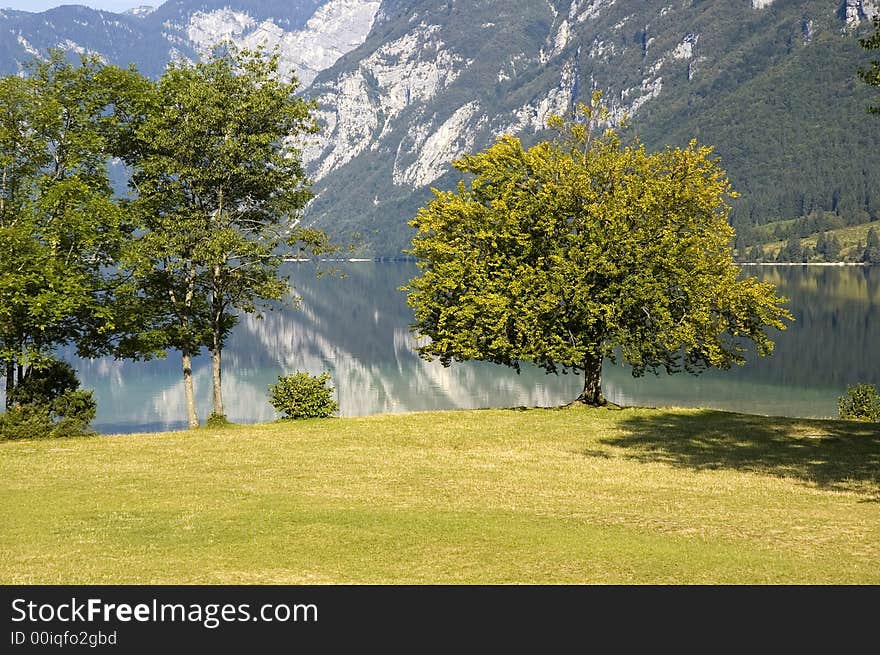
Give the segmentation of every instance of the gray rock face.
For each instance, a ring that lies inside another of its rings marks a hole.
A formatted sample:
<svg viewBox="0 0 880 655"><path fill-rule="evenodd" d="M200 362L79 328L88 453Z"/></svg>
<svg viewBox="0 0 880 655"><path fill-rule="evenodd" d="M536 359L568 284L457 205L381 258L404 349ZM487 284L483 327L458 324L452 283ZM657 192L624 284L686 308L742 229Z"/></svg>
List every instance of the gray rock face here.
<svg viewBox="0 0 880 655"><path fill-rule="evenodd" d="M844 30L850 30L854 29L864 20L870 20L877 16L880 16L880 3L875 0L843 0L840 12L845 24Z"/></svg>
<svg viewBox="0 0 880 655"><path fill-rule="evenodd" d="M835 0L779 4L764 0L747 3L678 3L665 1L575 0L518 3L509 16L503 3L457 2L383 2L373 32L359 49L319 75L307 93L320 100L325 132L304 150L318 195L309 217L327 228L361 232L374 247L373 254L389 254L406 247L410 234L404 223L429 196L426 188L454 186L459 177L448 163L462 153L484 148L502 133L514 133L529 142L543 135L548 115L563 113L598 87L618 120L626 116L652 145L687 142L693 135L718 144L719 154L744 153L731 167L737 185L764 186L771 178L780 190L792 183L783 151L773 169L754 184L756 172L734 131L709 119L719 105L736 104L735 90L751 81L780 75L784 60L806 69L824 61L819 49L849 47L836 36L847 23ZM740 130L764 129L753 106L741 106ZM869 1L857 0L860 19L877 13ZM773 120L796 123L807 117L778 115ZM702 132L682 127L699 116ZM757 217L762 211L758 199L747 211ZM724 129L726 142L714 135ZM791 216L802 210L792 203Z"/></svg>
<svg viewBox="0 0 880 655"><path fill-rule="evenodd" d="M231 40L242 46L264 45L270 48L278 48L282 55L281 64L285 72L296 74L303 85L308 85L318 72L332 65L343 55L363 42L371 28L381 0L302 0L290 2L277 1L227 0L217 2L190 0L173 0L157 8L144 6L119 14L74 6L65 6L38 14L23 12L3 12L0 16L0 33L8 34L0 50L0 71L15 72L27 61L46 52L50 47L60 47L70 51L96 53L107 61L121 64L136 63L141 70L152 75L159 75L169 61L180 58L194 59L221 40Z"/></svg>
<svg viewBox="0 0 880 655"><path fill-rule="evenodd" d="M808 43L812 40L813 34L813 21L808 19L802 20L802 37L804 44Z"/></svg>

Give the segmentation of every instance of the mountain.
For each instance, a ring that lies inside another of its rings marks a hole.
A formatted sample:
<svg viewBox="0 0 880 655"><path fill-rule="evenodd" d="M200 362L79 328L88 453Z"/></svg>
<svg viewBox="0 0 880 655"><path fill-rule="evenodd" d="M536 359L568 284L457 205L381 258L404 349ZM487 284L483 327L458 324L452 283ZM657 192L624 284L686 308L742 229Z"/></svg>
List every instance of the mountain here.
<svg viewBox="0 0 880 655"><path fill-rule="evenodd" d="M278 46L282 53L282 69L295 74L306 87L318 72L330 66L342 55L364 41L380 1L341 0L170 0L157 8L145 6L120 14L72 5L63 6L40 13L0 10L0 73L17 73L26 62L54 47L81 53L96 53L108 62L123 65L134 63L145 75L160 75L169 61L182 58L194 59L220 40L229 39L243 45L261 45Z"/></svg>
<svg viewBox="0 0 880 655"><path fill-rule="evenodd" d="M359 231L370 254L394 256L406 247L412 234L405 223L430 195L429 188L453 186L460 178L448 162L461 153L486 147L502 132L516 133L528 143L544 136L547 115L563 112L598 87L617 116L629 115L629 130L652 148L684 144L693 138L714 146L740 197L733 201L732 217L743 249L757 238L756 225L826 213L849 225L880 218L880 122L865 111L876 91L857 80L856 70L871 58L857 43L880 12L880 0L287 0L172 0L153 10L144 9L123 15L66 6L40 14L0 11L0 68L14 73L26 59L52 45L98 53L111 63L136 63L143 72L156 76L170 58L193 58L222 37L252 46L264 40L282 49L284 69L299 76L304 94L317 99L324 131L303 149L317 193L306 218L340 236Z"/></svg>
<svg viewBox="0 0 880 655"><path fill-rule="evenodd" d="M857 80L855 70L869 59L855 38L867 28L867 18L878 13L877 5L813 1L715 1L695 2L595 0L568 2L386 2L366 42L318 76L308 92L322 102L327 126L323 141L306 153L314 167L318 195L311 212L323 225L361 231L378 250L405 247L410 235L402 224L429 195L425 186L450 187L459 179L445 164L458 153L484 147L502 132L515 132L529 142L542 136L547 113L563 111L598 87L618 113L629 113L633 130L650 148L687 143L692 137L714 146L741 197L734 202L733 221L745 237L751 225L802 216L816 210L844 213L855 223L880 215L880 123L865 112L873 91Z"/></svg>

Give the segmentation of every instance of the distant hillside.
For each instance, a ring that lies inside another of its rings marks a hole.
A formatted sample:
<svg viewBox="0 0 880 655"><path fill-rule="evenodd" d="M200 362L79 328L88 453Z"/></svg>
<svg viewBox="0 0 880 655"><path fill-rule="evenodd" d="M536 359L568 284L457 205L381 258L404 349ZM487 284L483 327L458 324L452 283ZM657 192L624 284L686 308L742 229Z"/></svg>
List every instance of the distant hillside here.
<svg viewBox="0 0 880 655"><path fill-rule="evenodd" d="M686 144L692 137L713 145L740 196L733 204L732 220L743 236L740 247L748 247L748 226L806 215L815 209L840 213L848 223L880 218L880 120L865 113L873 91L857 79L856 70L870 59L857 42L877 8L863 2L848 16L835 1L771 2L510 2L501 6L476 2L400 2L363 45L319 76L309 92L323 101L329 133L312 155L320 195L311 212L324 226L364 232L378 253L405 248L411 234L402 224L429 195L427 186L449 187L460 177L444 163L461 152L486 147L499 132L514 131L529 141L542 137L547 113L564 111L595 88L604 89L611 105L632 117L632 130L652 148Z"/></svg>
<svg viewBox="0 0 880 655"><path fill-rule="evenodd" d="M788 262L810 262L814 263L831 262L864 262L869 231L873 228L880 235L880 220L857 225L838 228L812 231L800 236L801 232L797 228L805 224L803 219L765 224L753 233L756 243L737 252L740 261L767 262L781 261ZM788 245L796 241L795 253ZM866 263L880 263L869 261Z"/></svg>

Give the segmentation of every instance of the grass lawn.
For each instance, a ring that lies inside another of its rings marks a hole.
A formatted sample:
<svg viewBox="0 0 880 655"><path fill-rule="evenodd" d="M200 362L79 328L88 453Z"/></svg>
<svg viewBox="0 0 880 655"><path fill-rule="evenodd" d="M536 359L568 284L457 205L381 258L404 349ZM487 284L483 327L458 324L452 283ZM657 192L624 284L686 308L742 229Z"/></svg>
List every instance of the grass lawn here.
<svg viewBox="0 0 880 655"><path fill-rule="evenodd" d="M170 433L0 443L0 584L163 583L880 583L880 428L875 424L759 417L704 410L568 409L453 411L266 424Z"/></svg>

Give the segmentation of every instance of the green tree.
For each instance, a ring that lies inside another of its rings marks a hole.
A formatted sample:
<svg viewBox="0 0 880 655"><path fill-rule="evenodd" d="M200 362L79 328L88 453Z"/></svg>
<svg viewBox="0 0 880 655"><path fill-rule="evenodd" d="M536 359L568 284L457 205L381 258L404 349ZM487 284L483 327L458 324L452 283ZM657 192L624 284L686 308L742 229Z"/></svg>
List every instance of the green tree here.
<svg viewBox="0 0 880 655"><path fill-rule="evenodd" d="M862 262L870 264L880 264L880 237L874 227L871 227L867 233L866 244L862 253L861 260Z"/></svg>
<svg viewBox="0 0 880 655"><path fill-rule="evenodd" d="M867 84L880 87L880 61L874 59L868 69L858 71L859 77ZM880 17L874 17L873 20L875 31L872 36L860 39L860 45L867 50L876 50L880 49ZM868 108L870 112L880 114L880 101L875 105Z"/></svg>
<svg viewBox="0 0 880 655"><path fill-rule="evenodd" d="M842 249L842 245L835 235L831 234L827 240L825 250L825 260L831 262L837 262L840 258L840 254Z"/></svg>
<svg viewBox="0 0 880 655"><path fill-rule="evenodd" d="M849 387L844 395L838 398L839 415L841 419L852 420L859 420L871 422L880 422L880 393L875 385L865 384L859 384Z"/></svg>
<svg viewBox="0 0 880 655"><path fill-rule="evenodd" d="M324 233L298 225L298 216L311 195L295 140L316 130L312 104L296 95L297 80L285 81L278 74L278 55L218 48L209 59L194 64L173 62L147 97L127 161L135 168L132 182L138 196L134 204L145 231L126 256L125 268L132 272L139 297L153 308L153 341L181 351L189 425L198 425L193 398L191 358L207 345L212 354L213 414L224 416L221 381L222 348L239 312L257 312L262 301L280 300L289 290L289 282L278 274L283 257L330 250Z"/></svg>
<svg viewBox="0 0 880 655"><path fill-rule="evenodd" d="M29 359L27 345L30 329L26 322L31 296L28 292L28 281L39 281L40 261L36 254L39 244L33 242L33 216L30 210L38 171L48 163L48 153L46 145L35 125L39 104L36 88L32 80L15 76L0 78L0 180L0 259L0 360L5 370L6 408L11 406L11 396L17 379L24 378L24 368Z"/></svg>
<svg viewBox="0 0 880 655"><path fill-rule="evenodd" d="M756 244L752 248L749 254L747 261L754 262L764 262L764 253L763 249L760 245Z"/></svg>
<svg viewBox="0 0 880 655"><path fill-rule="evenodd" d="M65 437L89 434L88 426L96 414L96 405L92 397L92 392L79 390L79 382L72 367L65 362L51 359L38 368L32 366L23 379L19 380L11 394L12 403L5 413L0 415L0 440L42 437Z"/></svg>
<svg viewBox="0 0 880 655"><path fill-rule="evenodd" d="M796 233L787 240L786 244L782 247L777 255L777 262L802 262L804 259L804 252L800 238Z"/></svg>
<svg viewBox="0 0 880 655"><path fill-rule="evenodd" d="M27 378L31 369L50 365L55 347L75 343L83 354L105 349L114 330L112 302L107 272L128 232L123 210L114 199L107 175L107 162L120 125L112 109L118 100L119 82L126 74L119 69L104 66L95 58L85 57L75 66L58 50L23 78L13 76L0 79L0 361L5 369L7 406L16 386Z"/></svg>
<svg viewBox="0 0 880 655"><path fill-rule="evenodd" d="M809 245L805 245L802 250L801 261L805 263L810 261L814 258L815 253L814 249Z"/></svg>
<svg viewBox="0 0 880 655"><path fill-rule="evenodd" d="M584 381L580 402L602 405L601 375L604 358L626 360L636 375L659 370L696 372L707 367L725 368L745 361L746 341L751 339L762 356L773 350L766 328L783 329L788 314L772 285L740 276L732 255L733 230L726 221L730 185L708 149L696 144L649 154L639 142L624 144L614 130L597 131L609 117L596 93L591 106L579 105L574 121L551 120L560 137L525 149L516 137L504 136L486 151L457 159L455 168L474 177L453 191L438 191L410 223L417 231L411 251L418 259L422 274L408 282L408 301L415 311L414 331L430 340L418 347L421 356L442 361L484 360L519 368L520 362L532 362L550 372L583 371Z"/></svg>
<svg viewBox="0 0 880 655"><path fill-rule="evenodd" d="M825 234L824 230L819 232L816 243L815 250L816 254L825 262L826 258L828 246L828 240Z"/></svg>

